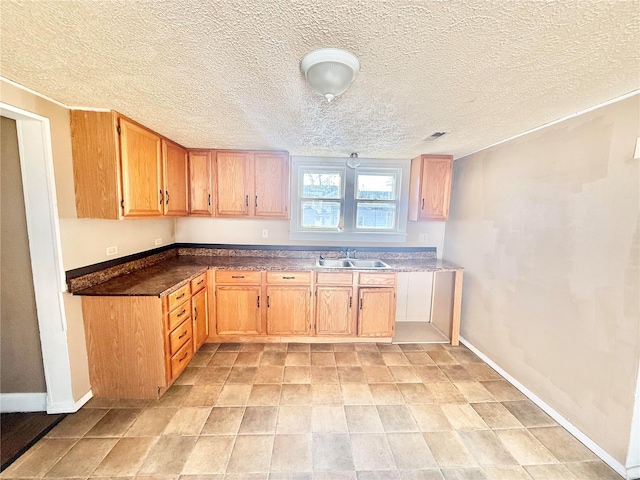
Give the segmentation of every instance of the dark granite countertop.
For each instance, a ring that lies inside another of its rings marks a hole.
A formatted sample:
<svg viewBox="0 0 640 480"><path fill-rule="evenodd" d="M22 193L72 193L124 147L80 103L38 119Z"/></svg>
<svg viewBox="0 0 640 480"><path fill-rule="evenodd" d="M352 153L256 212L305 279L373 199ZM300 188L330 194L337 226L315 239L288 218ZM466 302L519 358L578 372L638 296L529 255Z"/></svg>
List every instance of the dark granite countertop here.
<svg viewBox="0 0 640 480"><path fill-rule="evenodd" d="M204 272L211 267L224 270L282 271L299 271L303 270L339 272L346 269L332 269L317 267L315 259L303 258L232 257L226 256L193 256L189 255L172 258L142 269L124 274L90 287L70 292L77 295L96 296L163 296L178 288L194 277ZM381 270L358 270L356 271L381 272L454 271L463 269L451 263L433 258L431 259L383 259L392 268Z"/></svg>

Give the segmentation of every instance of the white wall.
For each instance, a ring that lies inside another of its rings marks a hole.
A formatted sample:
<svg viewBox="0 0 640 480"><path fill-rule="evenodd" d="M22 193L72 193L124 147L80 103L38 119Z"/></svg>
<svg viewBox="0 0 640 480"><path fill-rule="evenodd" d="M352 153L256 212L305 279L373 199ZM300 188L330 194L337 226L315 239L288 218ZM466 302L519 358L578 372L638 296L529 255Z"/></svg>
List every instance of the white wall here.
<svg viewBox="0 0 640 480"><path fill-rule="evenodd" d="M640 352L640 160L632 159L636 140L640 133L640 96L635 96L455 161L450 217L446 230L444 257L465 267L461 335L558 412L623 465L627 454Z"/></svg>
<svg viewBox="0 0 640 480"><path fill-rule="evenodd" d="M177 218L176 223L176 232L175 237L177 242L198 243L243 244L266 245L318 245L318 242L293 241L288 239L289 231L289 220L232 219L190 217L192 218ZM444 239L445 222L413 222L409 221L407 227L407 241L403 243L381 243L349 242L348 246L355 245L364 246L413 247L436 247L438 256L441 256ZM418 242L419 234L427 234L429 240L425 243ZM325 242L324 245L347 246L345 243L331 242ZM269 230L269 238L263 238L261 232L265 228Z"/></svg>

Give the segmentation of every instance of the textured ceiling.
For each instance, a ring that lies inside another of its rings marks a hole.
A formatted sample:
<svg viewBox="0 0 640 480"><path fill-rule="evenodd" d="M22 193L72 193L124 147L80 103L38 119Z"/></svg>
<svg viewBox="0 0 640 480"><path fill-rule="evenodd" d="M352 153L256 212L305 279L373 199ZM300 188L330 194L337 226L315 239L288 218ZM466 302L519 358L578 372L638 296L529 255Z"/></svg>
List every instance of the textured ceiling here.
<svg viewBox="0 0 640 480"><path fill-rule="evenodd" d="M116 109L187 147L288 149L294 155L347 155L354 151L365 157L410 157L422 153L449 153L458 157L517 134L640 88L640 0L558 1L498 0L350 0L94 1L0 0L0 75L68 105ZM348 91L330 104L311 92L299 70L299 62L306 52L322 47L340 47L354 52L361 60L361 72ZM451 133L431 143L424 141L432 132L445 130Z"/></svg>

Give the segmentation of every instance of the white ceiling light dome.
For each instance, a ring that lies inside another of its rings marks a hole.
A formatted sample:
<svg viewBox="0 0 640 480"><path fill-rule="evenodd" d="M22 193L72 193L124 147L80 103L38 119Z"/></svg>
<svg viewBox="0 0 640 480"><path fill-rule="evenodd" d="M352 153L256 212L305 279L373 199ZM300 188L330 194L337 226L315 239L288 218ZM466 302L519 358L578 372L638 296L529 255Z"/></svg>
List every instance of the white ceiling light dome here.
<svg viewBox="0 0 640 480"><path fill-rule="evenodd" d="M336 97L345 92L355 78L360 69L360 63L357 57L353 54L343 50L331 48L326 48L313 51L305 55L301 62L300 67L313 91L322 95L330 102Z"/></svg>

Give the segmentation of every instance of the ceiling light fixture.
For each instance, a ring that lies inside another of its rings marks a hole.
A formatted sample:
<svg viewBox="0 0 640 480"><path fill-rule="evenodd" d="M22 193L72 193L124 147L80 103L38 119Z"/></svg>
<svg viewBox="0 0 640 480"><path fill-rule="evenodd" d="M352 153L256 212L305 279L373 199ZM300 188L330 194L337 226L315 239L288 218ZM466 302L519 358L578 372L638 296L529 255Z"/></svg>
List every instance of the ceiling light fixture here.
<svg viewBox="0 0 640 480"><path fill-rule="evenodd" d="M322 95L330 102L336 97L344 93L355 78L359 71L360 67L360 63L357 57L351 53L340 49L327 48L313 51L307 54L301 61L300 68L313 91Z"/></svg>

